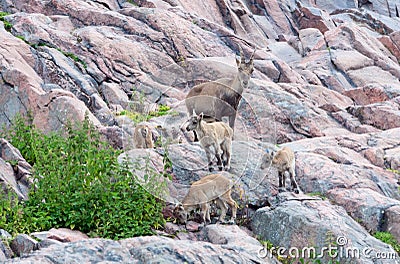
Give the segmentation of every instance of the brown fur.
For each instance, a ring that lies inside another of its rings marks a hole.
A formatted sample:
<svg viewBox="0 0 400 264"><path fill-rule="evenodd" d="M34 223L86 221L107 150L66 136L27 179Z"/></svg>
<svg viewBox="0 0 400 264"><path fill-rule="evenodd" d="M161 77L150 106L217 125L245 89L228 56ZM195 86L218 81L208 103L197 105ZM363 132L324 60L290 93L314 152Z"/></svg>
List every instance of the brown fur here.
<svg viewBox="0 0 400 264"><path fill-rule="evenodd" d="M225 170L229 170L230 168L231 151L232 147L233 130L226 124L222 122L208 123L203 120L203 114L198 115L194 112L187 122L186 131L195 131L199 139L201 145L205 151L207 156L208 162L208 166L209 172L213 170L212 166L213 160L211 147L215 149L215 156L217 159L217 164L220 170L222 170L224 166Z"/></svg>
<svg viewBox="0 0 400 264"><path fill-rule="evenodd" d="M152 130L150 126L142 124L143 125L137 125L134 130L134 143L136 148L154 148L154 143Z"/></svg>
<svg viewBox="0 0 400 264"><path fill-rule="evenodd" d="M285 173L288 172L290 177L291 185L292 190L296 193L299 193L299 188L297 183L295 179L295 156L293 151L289 147L285 147L275 152L270 150L266 150L266 152L263 156L261 164L261 169L264 169L272 165L277 168L279 177L279 191L286 191L286 178Z"/></svg>
<svg viewBox="0 0 400 264"><path fill-rule="evenodd" d="M233 79L229 78L224 78L198 85L192 88L188 94L185 101L188 113L192 113L193 110L198 113L203 112L207 120L216 121L222 121L222 117L227 116L229 119L229 126L234 129L237 109L243 93L244 89L248 87L249 81L254 68L253 63L254 52L248 63L246 62L242 51L240 47L241 60L236 59L238 69L238 73Z"/></svg>
<svg viewBox="0 0 400 264"><path fill-rule="evenodd" d="M231 197L231 189L233 185L232 181L223 175L219 174L212 174L202 178L202 179L193 183L190 188L188 193L184 198L181 204L177 205L174 211L174 214L181 223L186 223L190 212L200 206L202 216L204 223L211 222L210 217L210 202L216 201L221 210L221 214L218 221L224 222L227 210L227 205L229 205L232 211L232 216L229 222L233 224L236 218L237 204Z"/></svg>

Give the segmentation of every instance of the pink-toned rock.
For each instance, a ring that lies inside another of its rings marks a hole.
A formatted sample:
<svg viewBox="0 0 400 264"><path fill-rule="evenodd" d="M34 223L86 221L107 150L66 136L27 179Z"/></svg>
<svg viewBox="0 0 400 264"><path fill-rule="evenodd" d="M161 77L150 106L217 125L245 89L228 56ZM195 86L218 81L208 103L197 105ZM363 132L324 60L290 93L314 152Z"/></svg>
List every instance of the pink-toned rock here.
<svg viewBox="0 0 400 264"><path fill-rule="evenodd" d="M211 225L208 225L201 230L201 235L205 240L210 242L214 244L225 245L230 245L235 244L241 252L246 251L250 252L256 250L260 248L260 242L253 237L248 234L252 233L244 227L240 227L236 225L226 225L215 224Z"/></svg>
<svg viewBox="0 0 400 264"><path fill-rule="evenodd" d="M400 244L400 206L393 206L387 209L386 209L384 214L383 229L384 230L391 233L396 239Z"/></svg>
<svg viewBox="0 0 400 264"><path fill-rule="evenodd" d="M306 71L307 75L304 76L307 80L310 79L310 72L314 74L324 86L330 89L341 93L346 90L352 88L352 84L337 70L333 63L331 52L328 50L315 50L304 57L297 63L292 66L298 70L296 71L302 72Z"/></svg>
<svg viewBox="0 0 400 264"><path fill-rule="evenodd" d="M400 59L400 47L398 44L399 38L400 40L399 32L395 32L388 36L383 36L379 37L379 41L395 56L399 61Z"/></svg>
<svg viewBox="0 0 400 264"><path fill-rule="evenodd" d="M348 72L353 82L360 86L368 84L372 82L378 83L380 82L385 83L389 83L393 80L397 82L396 78L400 78L400 68L395 57L386 49L380 41L370 35L365 31L353 24L344 23L333 30L326 32L325 37L327 44L331 50L355 50L374 61L374 66L365 67L365 68ZM370 77L374 76L376 79Z"/></svg>
<svg viewBox="0 0 400 264"><path fill-rule="evenodd" d="M383 149L374 147L373 148L369 148L363 151L363 153L364 157L370 161L370 162L376 166L381 167L383 168L385 165L384 153Z"/></svg>
<svg viewBox="0 0 400 264"><path fill-rule="evenodd" d="M308 28L304 29L299 30L299 38L302 45L303 54L302 55L304 56L311 52L315 50L321 50L326 49L326 45L323 34L317 29L315 28Z"/></svg>
<svg viewBox="0 0 400 264"><path fill-rule="evenodd" d="M354 70L350 70L347 72L352 81L358 86L364 86L372 84L380 84L382 85L387 84L391 84L400 85L400 83L397 77L393 75L388 71L386 71L376 66L369 66L361 69Z"/></svg>
<svg viewBox="0 0 400 264"><path fill-rule="evenodd" d="M366 228L368 232L372 233L380 230L380 226L382 222L385 222L384 214L385 210L393 206L400 206L400 201L385 196L368 188L358 188L346 189L339 188L328 191L326 194L329 199L346 209L350 216L357 221L360 221L362 225Z"/></svg>
<svg viewBox="0 0 400 264"><path fill-rule="evenodd" d="M371 236L366 230L350 217L342 207L330 204L329 201L314 200L310 197L305 195L296 195L283 193L278 195L278 199L283 200L273 207L266 207L258 209L252 219L251 226L253 231L260 239L271 242L274 245L279 245L287 249L293 247L304 248L304 245L312 245L317 248L320 248L327 245L335 245L338 237L346 237L346 246L362 250L366 247L371 247L379 251L394 252L393 248L388 248L387 244L380 241ZM360 259L353 258L351 263L360 263L358 264L374 263L360 253ZM328 262L329 256L320 257Z"/></svg>
<svg viewBox="0 0 400 264"><path fill-rule="evenodd" d="M368 85L361 88L358 88L346 91L344 94L354 100L355 103L359 105L366 105L381 102L383 102L389 99L388 95L387 95L385 87L378 85Z"/></svg>
<svg viewBox="0 0 400 264"><path fill-rule="evenodd" d="M296 154L296 169L297 181L302 191L306 193L313 192L325 193L331 189L340 188L368 188L382 195L385 195L393 199L400 199L400 195L397 189L398 176L394 173L372 165L370 161L364 157L361 151L368 148L368 144L375 145L370 140L377 136L366 137L363 135L358 135L353 137L330 137L309 139L285 144L287 146L292 148ZM389 143L392 139L387 138Z"/></svg>
<svg viewBox="0 0 400 264"><path fill-rule="evenodd" d="M89 238L87 235L77 230L73 230L66 228L53 228L48 231L47 238L50 239L56 240L62 242L72 242L84 240Z"/></svg>
<svg viewBox="0 0 400 264"><path fill-rule="evenodd" d="M386 149L385 152L384 158L386 163L385 164L388 168L393 170L400 171L400 147L394 147L396 148ZM400 180L399 181L400 183Z"/></svg>
<svg viewBox="0 0 400 264"><path fill-rule="evenodd" d="M378 103L362 106L356 106L349 108L349 112L359 119L361 123L374 126L379 129L383 129L384 130L392 128L400 127L400 114L399 105L391 101L387 101L382 103Z"/></svg>
<svg viewBox="0 0 400 264"><path fill-rule="evenodd" d="M188 221L186 224L186 230L190 232L196 232L200 230L204 225L202 222L201 224L193 221Z"/></svg>
<svg viewBox="0 0 400 264"><path fill-rule="evenodd" d="M380 130L370 125L362 124L358 118L352 115L346 111L339 111L337 112L332 113L332 117L335 119L347 129L352 132L360 134L368 133L377 132Z"/></svg>
<svg viewBox="0 0 400 264"><path fill-rule="evenodd" d="M68 122L80 122L84 120L86 115L87 115L92 124L100 128L100 123L96 117L92 114L82 101L78 99L71 93L61 90L51 90L48 94L41 96L40 101L36 102L40 108L34 116L34 124L40 129L46 132L62 130L64 126L68 124Z"/></svg>
<svg viewBox="0 0 400 264"><path fill-rule="evenodd" d="M104 82L99 88L99 90L108 105L114 104L115 105L121 105L124 109L128 109L129 99L126 93L120 88L118 84L114 83L112 83Z"/></svg>
<svg viewBox="0 0 400 264"><path fill-rule="evenodd" d="M320 32L324 33L330 29L335 27L334 23L331 20L328 13L320 9L311 7L306 7L300 6L301 4L299 3L299 8L295 10L294 15L295 13L295 18L299 26L299 29L314 28L318 29Z"/></svg>
<svg viewBox="0 0 400 264"><path fill-rule="evenodd" d="M370 66L373 66L373 60L365 56L359 52L354 50L332 50L331 53L332 63L342 71L346 72L350 70L354 70L359 69Z"/></svg>
<svg viewBox="0 0 400 264"><path fill-rule="evenodd" d="M122 149L126 150L134 148L134 144L132 136L130 135L120 127L116 126L110 126L106 127L101 127L99 130L100 133L106 141L110 143L111 146L115 149Z"/></svg>

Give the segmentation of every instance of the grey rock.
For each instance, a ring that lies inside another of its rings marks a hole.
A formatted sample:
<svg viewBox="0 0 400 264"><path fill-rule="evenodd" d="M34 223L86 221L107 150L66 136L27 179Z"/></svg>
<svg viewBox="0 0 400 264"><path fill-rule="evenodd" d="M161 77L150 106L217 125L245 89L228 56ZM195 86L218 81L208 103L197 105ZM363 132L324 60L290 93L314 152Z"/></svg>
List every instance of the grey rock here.
<svg viewBox="0 0 400 264"><path fill-rule="evenodd" d="M254 216L251 224L253 232L263 240L267 240L277 247L280 246L286 248L286 255L291 247L297 247L301 253L304 247L313 247L318 250L325 246L338 246L342 245L344 249L351 249L359 253L359 258L349 258L344 255L338 256L342 263L388 263L386 260L370 259L362 253L364 249L370 248L380 252L384 252L396 254L394 250L389 246L371 236L368 232L349 216L341 207L332 205L326 201L310 200L310 197L301 195L292 195L282 194L281 201L275 208L266 207L257 210ZM329 260L329 256L326 254L319 259Z"/></svg>
<svg viewBox="0 0 400 264"><path fill-rule="evenodd" d="M385 210L384 216L382 229L385 231L390 232L396 239L399 244L400 242L400 206L393 206Z"/></svg>
<svg viewBox="0 0 400 264"><path fill-rule="evenodd" d="M33 251L38 249L38 242L29 236L25 234L19 234L11 241L10 246L15 255L19 257L26 255L32 252Z"/></svg>

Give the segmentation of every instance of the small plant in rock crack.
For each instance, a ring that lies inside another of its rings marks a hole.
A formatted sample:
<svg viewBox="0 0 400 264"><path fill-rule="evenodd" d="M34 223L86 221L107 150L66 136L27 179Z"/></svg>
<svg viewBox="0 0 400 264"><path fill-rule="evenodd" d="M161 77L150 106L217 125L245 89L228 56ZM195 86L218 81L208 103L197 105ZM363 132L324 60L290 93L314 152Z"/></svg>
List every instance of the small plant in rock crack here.
<svg viewBox="0 0 400 264"><path fill-rule="evenodd" d="M5 19L5 15L6 16L11 14L6 12L0 11L0 21L2 21L4 25L5 31L6 29L9 33L11 30L13 25Z"/></svg>
<svg viewBox="0 0 400 264"><path fill-rule="evenodd" d="M118 239L154 233L153 229L161 227L165 222L162 215L163 203L145 190L137 181L137 177L130 170L130 162L125 159L122 163L118 162L119 151L112 148L100 139L100 135L86 117L82 124L68 124L62 133L43 134L33 126L30 119L17 118L9 129L1 134L20 150L25 159L33 166L34 187L30 190L28 201L20 202L14 198L4 197L0 201L4 205L0 215L0 226L8 226L13 233L40 231L60 227L66 227L79 230L92 236L98 236L106 238Z"/></svg>
<svg viewBox="0 0 400 264"><path fill-rule="evenodd" d="M62 50L59 48L56 49L63 54L65 56L70 58L75 62L79 63L84 67L82 68L87 69L87 65L86 62L79 58L78 56L71 52L67 52Z"/></svg>

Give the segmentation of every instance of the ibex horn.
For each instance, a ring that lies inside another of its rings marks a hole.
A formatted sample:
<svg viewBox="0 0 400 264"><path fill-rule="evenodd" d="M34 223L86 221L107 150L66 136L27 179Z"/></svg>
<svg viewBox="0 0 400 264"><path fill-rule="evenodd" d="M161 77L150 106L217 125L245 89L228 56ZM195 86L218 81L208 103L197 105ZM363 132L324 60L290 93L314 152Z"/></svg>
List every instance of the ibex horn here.
<svg viewBox="0 0 400 264"><path fill-rule="evenodd" d="M193 112L192 115L195 116L196 116L195 110L193 108Z"/></svg>
<svg viewBox="0 0 400 264"><path fill-rule="evenodd" d="M257 49L258 48L255 48L250 58L250 62L252 62L254 58L255 53Z"/></svg>
<svg viewBox="0 0 400 264"><path fill-rule="evenodd" d="M241 46L239 45L238 44L241 59L241 63L245 63L245 58L243 50Z"/></svg>

